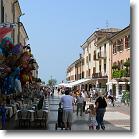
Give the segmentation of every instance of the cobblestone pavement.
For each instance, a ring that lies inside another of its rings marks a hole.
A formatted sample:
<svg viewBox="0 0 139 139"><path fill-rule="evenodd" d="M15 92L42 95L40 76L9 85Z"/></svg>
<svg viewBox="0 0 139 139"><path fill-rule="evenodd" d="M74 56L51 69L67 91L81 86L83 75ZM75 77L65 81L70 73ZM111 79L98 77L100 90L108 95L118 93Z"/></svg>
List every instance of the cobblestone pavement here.
<svg viewBox="0 0 139 139"><path fill-rule="evenodd" d="M122 132L120 131L126 132L130 132L131 130L130 113L130 107L128 106L122 105L124 104L119 104L119 105L114 107L109 104L108 105L104 118L104 122L106 127L105 131L101 130L97 131L96 130L93 132L107 132L112 131L110 132L117 131ZM56 95L53 97L51 97L47 100L49 100L49 111L48 120L48 124L47 128L43 128L39 127L37 128L32 126L29 130L39 130L52 131L56 131L55 129L55 125L57 121L57 117L58 111L57 113L58 107L58 105L60 100L60 96ZM89 131L87 123L88 121L88 115L84 113L83 114L82 116L76 116L76 112L74 112L73 117L73 122L71 131ZM16 118L14 117L12 117L7 123L6 130L20 130L20 129L24 130L28 130L28 128L20 128L16 125L18 125L14 119ZM94 103L92 102L87 102L86 108L90 103ZM59 127L57 130L57 132L62 131Z"/></svg>

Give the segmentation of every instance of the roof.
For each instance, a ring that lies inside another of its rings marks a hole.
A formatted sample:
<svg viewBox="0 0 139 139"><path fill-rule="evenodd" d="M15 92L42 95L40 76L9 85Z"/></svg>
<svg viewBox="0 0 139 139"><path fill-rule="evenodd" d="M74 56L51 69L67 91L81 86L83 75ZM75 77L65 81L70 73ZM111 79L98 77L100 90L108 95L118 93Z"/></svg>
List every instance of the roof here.
<svg viewBox="0 0 139 139"><path fill-rule="evenodd" d="M107 28L105 29L96 30L95 32L92 32L94 33L90 35L84 43L84 44L81 45L81 47L85 47L84 46L86 47L87 45L87 41L88 43L91 38L91 41L94 36L98 37L100 35L104 35L110 33L114 33L119 31L122 29L114 28Z"/></svg>
<svg viewBox="0 0 139 139"><path fill-rule="evenodd" d="M122 32L126 30L130 29L130 25L126 27L113 35L110 39L112 39L118 35Z"/></svg>
<svg viewBox="0 0 139 139"><path fill-rule="evenodd" d="M21 26L23 29L27 37L26 37L29 41L29 38L25 28L22 22L20 22L22 26Z"/></svg>

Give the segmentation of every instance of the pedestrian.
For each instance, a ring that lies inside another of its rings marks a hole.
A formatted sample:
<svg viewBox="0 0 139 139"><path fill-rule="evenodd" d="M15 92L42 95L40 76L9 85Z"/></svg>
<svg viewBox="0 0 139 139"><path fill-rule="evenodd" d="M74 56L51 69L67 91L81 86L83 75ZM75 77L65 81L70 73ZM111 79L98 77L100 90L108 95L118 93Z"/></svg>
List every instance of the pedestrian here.
<svg viewBox="0 0 139 139"><path fill-rule="evenodd" d="M77 107L77 115L78 117L79 108L80 110L80 116L82 116L83 111L83 107L84 99L82 95L82 93L80 93L78 97L77 95L77 101L76 99Z"/></svg>
<svg viewBox="0 0 139 139"><path fill-rule="evenodd" d="M98 125L96 119L96 109L93 104L90 104L88 109L86 110L86 114L90 113L89 114L88 122L89 130L95 130L97 125Z"/></svg>
<svg viewBox="0 0 139 139"><path fill-rule="evenodd" d="M81 93L82 93L82 97L84 98L83 107L83 112L85 112L86 103L87 95L85 91L84 92L84 88Z"/></svg>
<svg viewBox="0 0 139 139"><path fill-rule="evenodd" d="M2 125L2 129L5 129L6 127L6 110L4 102L0 107L0 112L2 117L1 120Z"/></svg>
<svg viewBox="0 0 139 139"><path fill-rule="evenodd" d="M57 92L59 97L60 93L60 88L56 89L59 91Z"/></svg>
<svg viewBox="0 0 139 139"><path fill-rule="evenodd" d="M97 124L96 128L98 131L100 129L100 125L102 129L105 130L105 127L103 119L104 115L106 111L107 103L102 93L99 92L98 95L99 95L98 98L97 98L95 103L96 107L96 118L98 125Z"/></svg>
<svg viewBox="0 0 139 139"><path fill-rule="evenodd" d="M92 102L93 98L93 93L94 92L90 91L90 102Z"/></svg>
<svg viewBox="0 0 139 139"><path fill-rule="evenodd" d="M113 104L113 108L115 106L114 102L114 98L111 94L110 96L109 94L108 99L112 100L111 101L112 106Z"/></svg>
<svg viewBox="0 0 139 139"><path fill-rule="evenodd" d="M72 120L73 112L74 108L73 110L74 104L74 100L72 96L70 94L69 90L65 90L65 95L61 97L61 99L59 105L61 105L62 103L63 107L63 120L65 128L65 130L68 130L69 127L69 130L71 130Z"/></svg>

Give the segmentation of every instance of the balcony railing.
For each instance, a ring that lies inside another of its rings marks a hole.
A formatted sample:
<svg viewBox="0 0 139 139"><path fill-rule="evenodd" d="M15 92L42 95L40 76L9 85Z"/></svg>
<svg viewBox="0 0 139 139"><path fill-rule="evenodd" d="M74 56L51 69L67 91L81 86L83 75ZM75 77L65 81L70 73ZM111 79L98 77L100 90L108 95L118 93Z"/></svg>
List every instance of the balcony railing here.
<svg viewBox="0 0 139 139"><path fill-rule="evenodd" d="M100 72L98 73L94 73L92 74L92 78L107 78L109 76L105 75L101 75L103 74Z"/></svg>
<svg viewBox="0 0 139 139"><path fill-rule="evenodd" d="M100 51L102 52L98 52L97 57L98 55L98 59L102 59L106 58L106 52Z"/></svg>

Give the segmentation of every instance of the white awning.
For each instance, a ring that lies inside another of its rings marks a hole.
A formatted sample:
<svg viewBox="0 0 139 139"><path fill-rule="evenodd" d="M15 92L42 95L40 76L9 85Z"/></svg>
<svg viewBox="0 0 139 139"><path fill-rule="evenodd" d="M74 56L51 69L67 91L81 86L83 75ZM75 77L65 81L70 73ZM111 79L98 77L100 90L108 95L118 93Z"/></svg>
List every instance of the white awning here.
<svg viewBox="0 0 139 139"><path fill-rule="evenodd" d="M74 86L85 83L92 80L93 79L84 79L86 78L82 79L69 83L71 87L72 86L73 87Z"/></svg>
<svg viewBox="0 0 139 139"><path fill-rule="evenodd" d="M70 83L61 83L56 86L61 87L67 87L71 88L73 86L70 86Z"/></svg>
<svg viewBox="0 0 139 139"><path fill-rule="evenodd" d="M61 83L57 85L57 86L61 87L59 86L68 87L70 88L84 83L88 83L87 82L92 80L93 79L89 79L83 78L85 79L82 79L68 83Z"/></svg>

